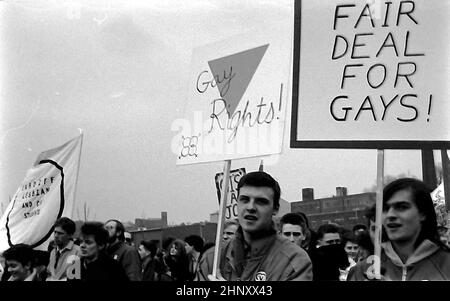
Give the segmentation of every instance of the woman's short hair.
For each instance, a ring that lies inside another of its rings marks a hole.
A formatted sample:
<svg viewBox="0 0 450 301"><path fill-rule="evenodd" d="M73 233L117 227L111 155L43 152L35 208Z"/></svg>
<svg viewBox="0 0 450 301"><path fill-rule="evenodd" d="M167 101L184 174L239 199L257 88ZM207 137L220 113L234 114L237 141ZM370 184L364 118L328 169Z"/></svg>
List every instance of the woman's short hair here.
<svg viewBox="0 0 450 301"><path fill-rule="evenodd" d="M2 255L5 259L6 260L13 260L17 261L24 266L29 265L33 267L35 253L34 252L30 245L26 244L16 244L18 245L14 245L5 251L4 251Z"/></svg>
<svg viewBox="0 0 450 301"><path fill-rule="evenodd" d="M82 235L93 235L94 237L95 242L99 245L103 245L103 246L107 244L109 238L109 234L108 231L104 228L103 223L99 222L85 222L81 227L80 231Z"/></svg>

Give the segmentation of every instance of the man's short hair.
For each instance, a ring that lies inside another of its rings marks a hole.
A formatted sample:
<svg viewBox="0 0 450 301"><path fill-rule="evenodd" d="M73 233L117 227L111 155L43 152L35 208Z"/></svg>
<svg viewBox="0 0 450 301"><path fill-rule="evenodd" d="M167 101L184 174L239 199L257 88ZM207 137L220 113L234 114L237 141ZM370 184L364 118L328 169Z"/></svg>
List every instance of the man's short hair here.
<svg viewBox="0 0 450 301"><path fill-rule="evenodd" d="M309 229L310 228L309 225L309 221L305 213L300 211L298 211L294 213L301 215L300 216L304 219L306 227L307 228Z"/></svg>
<svg viewBox="0 0 450 301"><path fill-rule="evenodd" d="M284 224L288 224L297 225L301 227L303 234L305 234L306 223L302 216L296 213L288 213L284 215L283 215L280 220L280 230L281 232Z"/></svg>
<svg viewBox="0 0 450 301"><path fill-rule="evenodd" d="M272 189L274 193L273 208L278 211L280 205L279 202L281 191L279 184L273 177L266 173L259 171L251 172L242 176L238 184L237 189L239 196L240 188L245 186L260 187L268 187Z"/></svg>
<svg viewBox="0 0 450 301"><path fill-rule="evenodd" d="M125 228L123 224L118 220L114 219L111 219L107 221L106 220L105 225L108 223L112 221L116 223L116 232L120 232L118 239L123 242L124 240L125 242Z"/></svg>
<svg viewBox="0 0 450 301"><path fill-rule="evenodd" d="M16 244L18 245L14 245L5 251L4 251L2 255L5 259L6 260L13 260L17 261L23 265L23 266L28 265L32 266L33 268L34 258L34 254L33 250L30 245L26 244Z"/></svg>
<svg viewBox="0 0 450 301"><path fill-rule="evenodd" d="M187 243L192 246L198 252L202 252L204 244L204 239L197 235L189 235L183 240Z"/></svg>
<svg viewBox="0 0 450 301"><path fill-rule="evenodd" d="M324 224L320 226L317 231L317 239L319 240L323 238L325 234L330 233L340 233L339 230L339 229L336 225L332 224Z"/></svg>
<svg viewBox="0 0 450 301"><path fill-rule="evenodd" d="M233 225L239 226L239 223L237 219L230 219L232 220L228 220L224 222L223 230L224 229L225 229L230 226Z"/></svg>
<svg viewBox="0 0 450 301"><path fill-rule="evenodd" d="M341 243L345 248L346 243L349 242L353 243L354 244L358 244L357 236L352 232L350 231L343 233L341 241Z"/></svg>
<svg viewBox="0 0 450 301"><path fill-rule="evenodd" d="M75 233L76 229L76 225L74 221L67 217L61 217L54 223L54 227L61 227L68 235L72 235Z"/></svg>
<svg viewBox="0 0 450 301"><path fill-rule="evenodd" d="M140 243L146 250L150 252L150 256L153 257L156 255L157 248L156 243L153 242L149 240L142 240Z"/></svg>
<svg viewBox="0 0 450 301"><path fill-rule="evenodd" d="M109 237L109 232L105 229L103 224L99 222L85 222L81 227L81 234L84 235L93 235L97 245L106 245L108 241Z"/></svg>

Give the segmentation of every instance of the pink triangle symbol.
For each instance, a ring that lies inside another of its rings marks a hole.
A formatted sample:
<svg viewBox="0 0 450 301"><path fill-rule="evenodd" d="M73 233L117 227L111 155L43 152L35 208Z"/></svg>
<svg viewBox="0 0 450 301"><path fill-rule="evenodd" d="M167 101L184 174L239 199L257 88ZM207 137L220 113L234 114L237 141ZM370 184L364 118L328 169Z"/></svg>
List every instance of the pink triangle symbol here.
<svg viewBox="0 0 450 301"><path fill-rule="evenodd" d="M216 82L221 97L225 102L229 116L233 115L252 78L256 71L269 45L270 44L268 44L261 46L210 61L208 63Z"/></svg>

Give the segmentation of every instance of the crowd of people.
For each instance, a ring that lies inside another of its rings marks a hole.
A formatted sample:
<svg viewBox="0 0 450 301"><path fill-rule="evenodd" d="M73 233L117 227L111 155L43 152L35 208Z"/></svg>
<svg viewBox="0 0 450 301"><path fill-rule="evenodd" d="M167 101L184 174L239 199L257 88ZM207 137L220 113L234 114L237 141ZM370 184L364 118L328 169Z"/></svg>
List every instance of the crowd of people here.
<svg viewBox="0 0 450 301"><path fill-rule="evenodd" d="M64 216L54 223L53 240L47 251L38 251L25 244L16 244L5 251L0 255L1 281L88 281L99 280L132 281L246 281L262 280L273 281L303 280L310 281L417 280L450 280L450 255L449 242L437 224L435 211L429 190L422 181L409 178L398 179L387 185L383 191L382 230L380 268L381 276L374 275L375 207L368 208L365 215L368 223L348 229L332 223L321 225L316 231L310 227L307 216L301 212L284 214L276 225L273 218L278 213L281 190L278 182L267 173L259 171L244 175L238 183L238 218L224 223L217 273L213 273L213 266L215 249L213 243L206 243L199 235L192 235L182 238L166 238L159 248L156 242L144 240L135 246L131 243L131 237L119 220L109 220L105 223L95 222L86 222L81 226L79 237L74 237L76 230L75 222Z"/></svg>

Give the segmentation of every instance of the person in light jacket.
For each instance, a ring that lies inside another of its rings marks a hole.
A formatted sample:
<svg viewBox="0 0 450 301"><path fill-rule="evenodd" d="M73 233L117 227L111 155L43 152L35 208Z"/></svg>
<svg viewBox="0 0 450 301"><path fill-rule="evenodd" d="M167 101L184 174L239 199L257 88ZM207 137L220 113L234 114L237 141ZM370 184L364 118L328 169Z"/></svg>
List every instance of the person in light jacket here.
<svg viewBox="0 0 450 301"><path fill-rule="evenodd" d="M383 207L382 222L387 238L382 244L381 265L381 280L407 281L412 280L450 280L450 253L448 248L440 241L438 233L435 209L430 194L431 190L420 180L409 178L401 178L390 183L383 189ZM348 280L372 280L376 279L373 271L372 260L361 261L349 271Z"/></svg>

